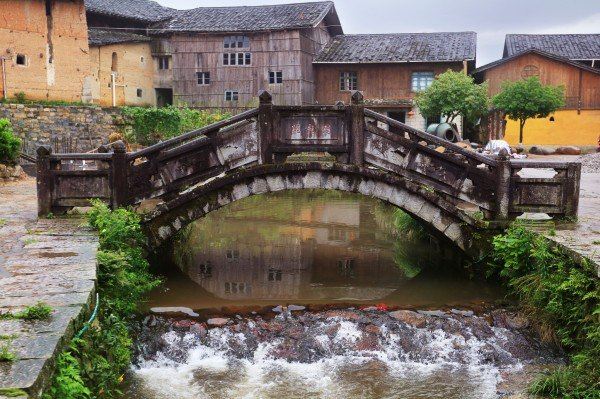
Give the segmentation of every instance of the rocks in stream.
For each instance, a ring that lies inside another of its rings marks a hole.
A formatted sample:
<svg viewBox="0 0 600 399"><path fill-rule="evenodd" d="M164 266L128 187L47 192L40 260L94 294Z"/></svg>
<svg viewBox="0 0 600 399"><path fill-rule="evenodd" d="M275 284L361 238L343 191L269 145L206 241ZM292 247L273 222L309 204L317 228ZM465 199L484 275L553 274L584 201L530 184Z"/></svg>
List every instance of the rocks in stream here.
<svg viewBox="0 0 600 399"><path fill-rule="evenodd" d="M491 325L486 317L478 316L469 311L433 312L417 312L409 310L385 311L346 309L335 309L317 312L299 311L287 315L281 313L271 318L258 315L237 318L213 317L204 323L193 320L172 319L155 316L154 324L144 323L147 327L142 329L141 338L145 348L143 356L154 356L158 352L178 362L191 347L204 346L234 359L253 359L257 350L267 356L292 362L308 363L334 356L356 355L389 358L394 361L404 361L429 363L439 361L472 364L512 365L522 361L529 362L540 357L540 353L549 358L552 354L523 330L527 324L515 314L502 310L490 313ZM158 335L154 331L167 331Z"/></svg>

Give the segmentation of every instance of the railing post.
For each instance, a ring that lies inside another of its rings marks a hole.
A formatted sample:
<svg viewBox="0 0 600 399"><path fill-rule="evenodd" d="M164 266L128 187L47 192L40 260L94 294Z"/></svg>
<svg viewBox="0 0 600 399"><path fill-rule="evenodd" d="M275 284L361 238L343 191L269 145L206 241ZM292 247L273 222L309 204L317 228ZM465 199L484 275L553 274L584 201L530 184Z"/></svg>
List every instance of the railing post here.
<svg viewBox="0 0 600 399"><path fill-rule="evenodd" d="M262 90L259 94L258 134L258 163L263 164L272 162L271 157L271 145L273 138L274 110L273 109L272 96L268 91Z"/></svg>
<svg viewBox="0 0 600 399"><path fill-rule="evenodd" d="M52 195L54 187L54 182L50 167L50 157L52 153L52 148L47 145L42 145L37 148L37 187L38 209L38 216L45 216L52 212Z"/></svg>
<svg viewBox="0 0 600 399"><path fill-rule="evenodd" d="M581 163L568 162L566 173L567 174L565 184L566 184L565 193L566 202L564 205L564 213L565 217L577 217L578 213L579 200L580 196L581 167Z"/></svg>
<svg viewBox="0 0 600 399"><path fill-rule="evenodd" d="M363 94L359 91L354 91L351 97L350 112L351 116L350 127L350 162L355 165L359 166L363 166L364 162L364 133L365 123Z"/></svg>
<svg viewBox="0 0 600 399"><path fill-rule="evenodd" d="M111 205L113 209L115 209L121 206L127 205L128 193L128 166L126 148L125 144L121 140L111 143L113 151L111 166Z"/></svg>
<svg viewBox="0 0 600 399"><path fill-rule="evenodd" d="M509 155L506 149L501 149L498 157L498 161L495 178L496 178L496 213L495 218L498 220L505 220L509 218L510 198L511 168Z"/></svg>

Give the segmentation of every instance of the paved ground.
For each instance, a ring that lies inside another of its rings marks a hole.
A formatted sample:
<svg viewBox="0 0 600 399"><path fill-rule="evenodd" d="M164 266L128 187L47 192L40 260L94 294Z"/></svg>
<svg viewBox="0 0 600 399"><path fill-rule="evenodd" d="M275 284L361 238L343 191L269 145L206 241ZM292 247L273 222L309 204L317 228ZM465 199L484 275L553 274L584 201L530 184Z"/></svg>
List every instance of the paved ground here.
<svg viewBox="0 0 600 399"><path fill-rule="evenodd" d="M73 337L75 325L80 325L87 313L94 297L96 278L96 261L97 239L94 233L89 229L81 227L82 219L37 219L36 208L35 180L30 178L22 181L11 183L0 183L0 313L18 311L27 306L43 301L53 308L51 319L43 321L0 320L0 346L5 346L18 357L15 362L0 362L0 388L24 388L33 398L38 397L51 372L56 354Z"/></svg>

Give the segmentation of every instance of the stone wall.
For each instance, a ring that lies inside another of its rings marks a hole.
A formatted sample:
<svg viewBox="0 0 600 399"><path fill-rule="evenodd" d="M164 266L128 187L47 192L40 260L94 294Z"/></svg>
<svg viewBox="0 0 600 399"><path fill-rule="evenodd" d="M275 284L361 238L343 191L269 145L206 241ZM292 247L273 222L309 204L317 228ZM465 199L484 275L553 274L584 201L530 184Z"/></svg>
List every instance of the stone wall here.
<svg viewBox="0 0 600 399"><path fill-rule="evenodd" d="M55 153L76 152L86 152L96 148L100 145L108 142L109 134L116 132L121 133L126 125L120 109L116 108L106 108L82 106L65 106L49 107L37 105L9 104L0 104L0 118L6 118L10 120L13 126L14 133L23 140L22 150L27 154L35 156L38 145L51 145Z"/></svg>

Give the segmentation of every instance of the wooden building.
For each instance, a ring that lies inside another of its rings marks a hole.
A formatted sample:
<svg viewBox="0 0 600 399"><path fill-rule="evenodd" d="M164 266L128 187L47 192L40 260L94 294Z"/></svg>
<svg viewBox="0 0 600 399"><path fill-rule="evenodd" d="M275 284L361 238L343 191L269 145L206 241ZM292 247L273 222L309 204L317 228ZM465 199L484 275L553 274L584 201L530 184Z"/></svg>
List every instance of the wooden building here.
<svg viewBox="0 0 600 399"><path fill-rule="evenodd" d="M472 32L365 34L357 35L340 35L335 37L318 56L313 64L316 78L316 101L321 104L332 104L340 100L348 103L353 90L362 90L367 105L391 117L419 129L424 129L429 123L440 122L440 117L425 119L414 104L415 94L429 86L437 75L449 69L467 73L475 67L476 49L476 34Z"/></svg>
<svg viewBox="0 0 600 399"><path fill-rule="evenodd" d="M564 145L595 146L600 135L600 66L596 60L600 60L600 35L506 35L504 58L478 68L474 73L476 81L489 81L489 94L492 96L500 92L503 82L514 81L532 76L538 76L543 84L563 86L565 90L565 107L546 118L533 119L526 122L524 133L524 145ZM492 136L502 135L511 144L518 144L519 130L518 122L507 119L504 132L487 132Z"/></svg>
<svg viewBox="0 0 600 399"><path fill-rule="evenodd" d="M314 102L315 82L312 63L316 56L329 41L331 36L343 33L333 2L321 2L245 7L205 7L178 12L176 17L154 26L153 34L160 37L156 47L172 57L174 102L191 106L225 108L239 108L255 106L258 92L262 89L270 90L276 104L300 105Z"/></svg>
<svg viewBox="0 0 600 399"><path fill-rule="evenodd" d="M83 0L0 0L0 7L0 50L0 98L13 98L24 93L26 100L50 100L87 101L89 97L89 83L86 79L89 75L87 26Z"/></svg>

